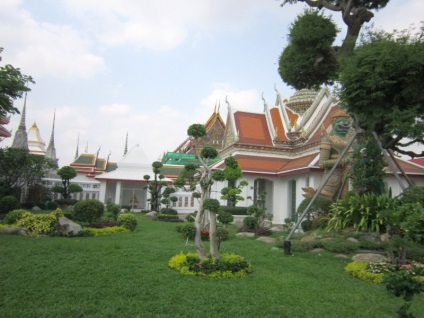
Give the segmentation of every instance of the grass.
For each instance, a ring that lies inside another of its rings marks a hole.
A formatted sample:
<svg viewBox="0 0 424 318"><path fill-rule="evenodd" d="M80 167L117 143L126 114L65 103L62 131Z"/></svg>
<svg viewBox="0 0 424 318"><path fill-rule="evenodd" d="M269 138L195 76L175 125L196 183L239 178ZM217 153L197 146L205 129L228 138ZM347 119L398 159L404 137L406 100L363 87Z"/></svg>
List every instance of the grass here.
<svg viewBox="0 0 424 318"><path fill-rule="evenodd" d="M287 256L281 251L272 250L270 245L249 238L235 237L235 229L231 228L231 239L221 244L221 252L236 253L243 256L252 264L254 273L242 279L216 279L185 276L167 267L168 260L181 251L194 251L193 247L185 247L185 240L181 239L175 229L176 223L154 222L139 214L139 224L136 232L84 238L31 237L0 235L0 317L9 317L194 317L395 317L397 308L402 304L402 300L388 295L384 286L363 282L344 273L344 268L350 260L337 258L329 252L315 253L308 252ZM411 311L418 317L424 317L424 297L420 295L412 301Z"/></svg>

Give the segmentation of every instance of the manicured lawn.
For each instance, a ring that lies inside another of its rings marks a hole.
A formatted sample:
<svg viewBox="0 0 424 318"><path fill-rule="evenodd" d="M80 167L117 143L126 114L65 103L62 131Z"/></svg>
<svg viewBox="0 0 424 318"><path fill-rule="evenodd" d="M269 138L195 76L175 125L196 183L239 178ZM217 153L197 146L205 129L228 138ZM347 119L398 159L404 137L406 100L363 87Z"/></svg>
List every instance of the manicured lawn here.
<svg viewBox="0 0 424 318"><path fill-rule="evenodd" d="M221 252L233 252L243 256L253 265L254 273L242 279L215 279L184 276L167 267L168 259L181 251L194 251L194 247L185 247L185 242L175 230L176 223L153 222L140 214L137 232L85 238L33 237L0 235L0 317L203 317L256 317L396 317L396 310L403 300L388 295L384 286L367 283L345 274L343 270L349 260L337 258L331 253L297 253L293 256L284 255L282 251L271 250L272 246L249 238L236 238L232 229L232 238L221 245ZM420 295L413 300L411 308L416 317L424 317L424 296Z"/></svg>

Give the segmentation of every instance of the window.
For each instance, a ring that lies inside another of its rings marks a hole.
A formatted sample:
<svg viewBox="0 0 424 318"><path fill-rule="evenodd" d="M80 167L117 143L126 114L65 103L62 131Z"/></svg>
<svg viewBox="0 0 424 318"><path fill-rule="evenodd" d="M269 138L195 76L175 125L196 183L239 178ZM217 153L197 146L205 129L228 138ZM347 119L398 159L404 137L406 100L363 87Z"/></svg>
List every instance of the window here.
<svg viewBox="0 0 424 318"><path fill-rule="evenodd" d="M188 207L188 198L186 195L184 198L184 207Z"/></svg>
<svg viewBox="0 0 424 318"><path fill-rule="evenodd" d="M295 219L296 211L296 180L290 180L289 183L289 213L290 217L294 220Z"/></svg>

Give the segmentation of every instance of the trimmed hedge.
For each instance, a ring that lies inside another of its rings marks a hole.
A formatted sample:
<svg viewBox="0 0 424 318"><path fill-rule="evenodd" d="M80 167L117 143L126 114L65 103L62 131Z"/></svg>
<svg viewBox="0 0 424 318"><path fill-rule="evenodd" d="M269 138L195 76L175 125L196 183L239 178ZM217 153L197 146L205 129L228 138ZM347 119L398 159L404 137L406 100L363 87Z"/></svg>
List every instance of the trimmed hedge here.
<svg viewBox="0 0 424 318"><path fill-rule="evenodd" d="M225 206L221 206L222 211L230 213L233 215L247 215L247 207L243 207Z"/></svg>

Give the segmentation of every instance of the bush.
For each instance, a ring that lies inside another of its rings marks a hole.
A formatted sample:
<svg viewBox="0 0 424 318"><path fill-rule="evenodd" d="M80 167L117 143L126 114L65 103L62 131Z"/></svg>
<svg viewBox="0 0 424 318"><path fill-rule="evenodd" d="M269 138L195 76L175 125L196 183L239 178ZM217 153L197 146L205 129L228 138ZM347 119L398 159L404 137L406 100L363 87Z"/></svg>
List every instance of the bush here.
<svg viewBox="0 0 424 318"><path fill-rule="evenodd" d="M311 230L312 228L312 221L308 219L307 219L303 221L302 220L301 227L304 232L307 232Z"/></svg>
<svg viewBox="0 0 424 318"><path fill-rule="evenodd" d="M367 270L368 263L364 262L356 261L354 261L350 263L344 268L347 273L364 281L371 282L377 284L382 283L384 279L384 274L382 273L372 273Z"/></svg>
<svg viewBox="0 0 424 318"><path fill-rule="evenodd" d="M30 212L26 212L18 223L18 225L27 229L34 234L49 234L54 231L58 223L58 218L64 214L60 209L58 209L48 214L34 214Z"/></svg>
<svg viewBox="0 0 424 318"><path fill-rule="evenodd" d="M83 231L88 231L90 232L92 236L96 236L113 234L118 233L126 232L130 231L123 226L113 226L115 227L96 228L84 228Z"/></svg>
<svg viewBox="0 0 424 318"><path fill-rule="evenodd" d="M183 238L187 239L192 240L195 238L196 230L195 225L192 223L186 223L181 227L181 231Z"/></svg>
<svg viewBox="0 0 424 318"><path fill-rule="evenodd" d="M103 215L104 211L104 205L100 201L93 199L86 199L88 200L83 200L76 203L73 208L73 219L91 224L98 220Z"/></svg>
<svg viewBox="0 0 424 318"><path fill-rule="evenodd" d="M158 214L157 216L157 220L159 221L170 222L185 222L179 218L178 215L159 214Z"/></svg>
<svg viewBox="0 0 424 318"><path fill-rule="evenodd" d="M318 196L310 208L308 214L311 215L315 216L321 214L326 214L328 213L333 202L332 200L326 197L320 196ZM298 215L301 215L305 210L311 201L313 197L307 197L302 201L298 207L297 212Z"/></svg>
<svg viewBox="0 0 424 318"><path fill-rule="evenodd" d="M106 207L106 209L114 218L116 220L119 213L121 209L122 208L118 205L113 203L108 203Z"/></svg>
<svg viewBox="0 0 424 318"><path fill-rule="evenodd" d="M355 242L348 241L344 239L342 240L333 240L323 241L321 242L323 246L326 250L335 253L340 253L349 254L354 252L359 249L360 244Z"/></svg>
<svg viewBox="0 0 424 318"><path fill-rule="evenodd" d="M58 208L59 206L56 202L52 201L48 201L46 205L46 208L49 210L54 210Z"/></svg>
<svg viewBox="0 0 424 318"><path fill-rule="evenodd" d="M229 231L227 229L221 228L217 228L215 235L219 238L220 241L224 241L228 240L229 236Z"/></svg>
<svg viewBox="0 0 424 318"><path fill-rule="evenodd" d="M197 216L197 211L195 211L189 214L185 217L185 220L189 222L195 222L196 214Z"/></svg>
<svg viewBox="0 0 424 318"><path fill-rule="evenodd" d="M221 210L218 214L217 216L217 220L220 222L225 225L230 224L234 219L233 215L231 213L227 212Z"/></svg>
<svg viewBox="0 0 424 318"><path fill-rule="evenodd" d="M255 235L260 236L269 236L273 233L272 232L269 228L260 227L255 229Z"/></svg>
<svg viewBox="0 0 424 318"><path fill-rule="evenodd" d="M178 214L177 210L170 208L162 208L160 212L161 214L174 215L178 215Z"/></svg>
<svg viewBox="0 0 424 318"><path fill-rule="evenodd" d="M136 228L138 223L136 218L133 214L129 213L123 213L119 215L117 221L118 219L119 224L123 226L125 228L131 231L134 231Z"/></svg>
<svg viewBox="0 0 424 318"><path fill-rule="evenodd" d="M397 197L395 198L399 199L400 203L403 204L419 202L423 208L424 206L424 187L422 186L413 186L406 189Z"/></svg>
<svg viewBox="0 0 424 318"><path fill-rule="evenodd" d="M176 255L169 260L168 265L170 267L185 275L200 276L204 276L216 278L218 277L225 278L241 278L252 272L251 265L242 257L236 254L229 254L225 253L221 254L221 258L219 259L208 258L203 260L200 260L195 253L188 253L186 254L182 253Z"/></svg>
<svg viewBox="0 0 424 318"><path fill-rule="evenodd" d="M244 218L243 223L244 227L248 228L249 229L255 229L259 226L258 221L255 217L249 216L248 216Z"/></svg>
<svg viewBox="0 0 424 318"><path fill-rule="evenodd" d="M27 211L22 209L18 209L12 211L7 214L3 221L4 224L14 224L21 220L24 214L29 212Z"/></svg>
<svg viewBox="0 0 424 318"><path fill-rule="evenodd" d="M327 228L328 224L330 220L330 217L326 215L321 215L319 216L318 216L312 220L311 229L312 230L323 229Z"/></svg>
<svg viewBox="0 0 424 318"><path fill-rule="evenodd" d="M247 215L247 207L243 207L225 206L221 206L222 211L227 212L233 215Z"/></svg>
<svg viewBox="0 0 424 318"><path fill-rule="evenodd" d="M9 196L11 195L7 196L4 196L4 197L0 199L0 214L5 214L10 212L11 211L19 209L20 207L19 201L13 196Z"/></svg>

